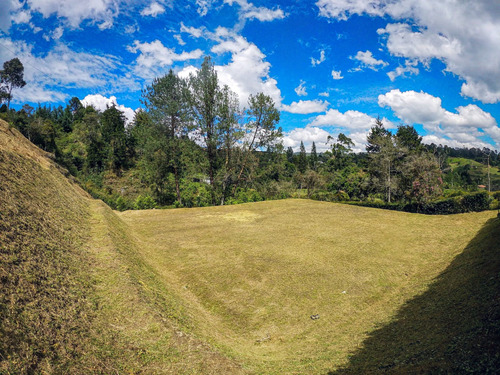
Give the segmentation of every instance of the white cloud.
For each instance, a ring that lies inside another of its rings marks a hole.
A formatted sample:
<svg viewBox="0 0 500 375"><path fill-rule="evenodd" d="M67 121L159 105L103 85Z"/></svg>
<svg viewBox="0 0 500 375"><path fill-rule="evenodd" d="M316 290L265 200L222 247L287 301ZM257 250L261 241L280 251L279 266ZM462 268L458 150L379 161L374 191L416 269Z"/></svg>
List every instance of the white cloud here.
<svg viewBox="0 0 500 375"><path fill-rule="evenodd" d="M189 27L185 26L183 22L181 20L181 25L180 32L189 34L190 35L195 38L200 38L205 32L205 28L203 27L197 28L193 27Z"/></svg>
<svg viewBox="0 0 500 375"><path fill-rule="evenodd" d="M352 14L366 14L374 16L382 16L384 13L380 5L381 1L377 0L317 0L316 5L319 9L321 16L341 20L347 20Z"/></svg>
<svg viewBox="0 0 500 375"><path fill-rule="evenodd" d="M297 114L306 114L317 113L326 111L326 110L329 105L327 101L316 100L312 100L304 101L300 100L299 102L293 102L289 105L282 105L281 110L287 112Z"/></svg>
<svg viewBox="0 0 500 375"><path fill-rule="evenodd" d="M319 93L318 95L324 97L328 97L330 96L329 92L321 92L323 93Z"/></svg>
<svg viewBox="0 0 500 375"><path fill-rule="evenodd" d="M104 111L108 108L114 106L119 110L123 112L126 119L126 123L129 124L134 120L135 112L134 110L123 105L118 105L116 97L114 96L107 98L99 94L93 95L88 95L80 102L85 106L93 106L96 110Z"/></svg>
<svg viewBox="0 0 500 375"><path fill-rule="evenodd" d="M231 6L235 3L240 6L240 19L256 19L262 22L271 21L277 19L281 19L285 18L285 14L279 7L275 9L271 9L264 7L257 7L252 3L250 3L246 0L224 0L224 4L225 3Z"/></svg>
<svg viewBox="0 0 500 375"><path fill-rule="evenodd" d="M387 73L387 74L391 81L394 81L397 77L401 76L405 77L407 73L409 74L413 74L418 75L419 73L419 69L415 67L413 62L412 62L408 60L407 59L406 64L404 67L400 66L398 67L393 71Z"/></svg>
<svg viewBox="0 0 500 375"><path fill-rule="evenodd" d="M145 78L151 78L158 75L165 67L170 66L175 62L180 61L184 61L201 58L204 53L199 49L188 52L185 51L179 54L175 53L173 49L168 48L163 45L161 41L157 40L150 43L141 43L136 40L133 45L127 48L130 53L140 53L135 62L135 71L138 76Z"/></svg>
<svg viewBox="0 0 500 375"><path fill-rule="evenodd" d="M182 38L182 36L178 34L174 34L174 38L177 40L178 44L182 46L186 45L186 43Z"/></svg>
<svg viewBox="0 0 500 375"><path fill-rule="evenodd" d="M391 54L419 62L427 66L432 59L439 59L446 65L446 69L464 80L461 90L461 94L480 100L485 103L494 103L500 101L500 24L500 5L497 1L487 0L464 1L448 0L410 0L396 1L354 0L320 0L316 2L321 16L339 19L346 19L354 14L376 16L389 16L404 23L388 24L385 29L380 29L379 33L387 38L387 48Z"/></svg>
<svg viewBox="0 0 500 375"><path fill-rule="evenodd" d="M366 67L371 69L377 71L379 67L384 67L388 65L388 63L383 61L384 60L378 60L373 57L372 52L367 50L366 52L358 51L357 54L351 59L357 60L361 62L363 67Z"/></svg>
<svg viewBox="0 0 500 375"><path fill-rule="evenodd" d="M333 135L325 130L321 128L309 126L304 127L306 128L296 128L290 131L285 133L283 137L283 144L285 148L292 147L294 151L298 152L300 147L300 143L303 142L306 150L310 150L314 141L318 152L324 152L332 147L327 146L326 144L328 137Z"/></svg>
<svg viewBox="0 0 500 375"><path fill-rule="evenodd" d="M310 126L331 127L338 127L352 130L369 129L375 124L375 118L359 111L349 110L344 113L342 113L336 109L330 109L323 115L318 116L309 124ZM383 119L383 122L390 127L392 126L387 120Z"/></svg>
<svg viewBox="0 0 500 375"><path fill-rule="evenodd" d="M213 0L196 0L196 4L198 7L197 11L200 16L204 16L207 14L211 7L212 6Z"/></svg>
<svg viewBox="0 0 500 375"><path fill-rule="evenodd" d="M332 70L331 75L332 73L332 78L335 80L340 80L344 78L341 74L341 71L338 71Z"/></svg>
<svg viewBox="0 0 500 375"><path fill-rule="evenodd" d="M55 40L59 40L62 36L64 31L64 29L61 25L50 32L46 34L43 34L43 38L47 41L50 41L51 39Z"/></svg>
<svg viewBox="0 0 500 375"><path fill-rule="evenodd" d="M12 50L24 65L24 80L29 83L23 88L15 92L15 102L55 102L64 100L67 96L64 92L68 89L81 88L99 88L104 91L135 90L140 88L118 59L108 56L101 56L83 52L77 52L62 44L58 44L50 51L42 56L38 56L32 52L33 46L21 41L14 42L7 38L0 38L0 42L6 49L0 48L0 61L6 61L10 59ZM116 77L116 71L126 70L123 74L119 73L120 77Z"/></svg>
<svg viewBox="0 0 500 375"><path fill-rule="evenodd" d="M320 54L320 58L318 59L314 59L316 58L311 57L311 63L313 67L319 65L323 62L324 62L326 58L325 55L325 51L323 50L321 50Z"/></svg>
<svg viewBox="0 0 500 375"><path fill-rule="evenodd" d="M247 106L248 95L262 92L272 98L279 109L281 102L281 93L277 85L277 81L270 76L270 72L271 64L265 60L266 56L262 52L255 44L248 42L245 38L230 31L224 28L218 28L212 38L219 42L210 51L217 54L231 53L231 60L227 65L215 66L221 83L229 86L239 96L240 102L243 106Z"/></svg>
<svg viewBox="0 0 500 375"><path fill-rule="evenodd" d="M304 86L306 82L302 80L301 79L299 86L294 89L295 93L299 96L307 96L308 94L306 90L306 87Z"/></svg>
<svg viewBox="0 0 500 375"><path fill-rule="evenodd" d="M380 106L385 106L389 107L394 111L395 115L403 121L410 124L422 124L425 129L432 132L445 137L452 141L461 142L465 144L473 144L479 142L483 142L480 137L488 135L500 146L500 130L495 119L489 113L485 112L476 105L461 106L456 109L456 113L449 112L442 107L441 99L423 92L393 90L383 95L378 96L378 102Z"/></svg>
<svg viewBox="0 0 500 375"><path fill-rule="evenodd" d="M28 5L32 11L40 12L46 19L54 14L61 18L64 18L72 28L76 28L81 24L83 20L90 20L94 22L103 22L100 27L107 27L119 13L119 0L89 0L85 1L77 0L27 0Z"/></svg>
<svg viewBox="0 0 500 375"><path fill-rule="evenodd" d="M156 2L154 2L140 12L141 16L150 16L154 18L161 14L165 12L165 8L160 4Z"/></svg>
<svg viewBox="0 0 500 375"><path fill-rule="evenodd" d="M437 145L446 145L450 147L461 148L467 147L469 148L473 147L482 149L483 148L491 148L491 144L485 143L487 142L479 141L475 140L471 142L466 142L466 143L455 140L453 140L435 135L426 135L422 137L422 142L426 144L431 144L433 143Z"/></svg>

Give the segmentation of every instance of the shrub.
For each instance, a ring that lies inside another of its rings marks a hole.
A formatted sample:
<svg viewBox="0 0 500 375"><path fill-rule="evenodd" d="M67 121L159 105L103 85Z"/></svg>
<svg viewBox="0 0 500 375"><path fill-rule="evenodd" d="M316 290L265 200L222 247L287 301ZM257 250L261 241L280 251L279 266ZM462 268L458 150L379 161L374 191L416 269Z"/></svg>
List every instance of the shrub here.
<svg viewBox="0 0 500 375"><path fill-rule="evenodd" d="M462 206L465 212L477 211L481 211L488 210L490 201L489 194L485 191L483 191L478 193L467 195L462 198Z"/></svg>
<svg viewBox="0 0 500 375"><path fill-rule="evenodd" d="M150 196L149 195L143 196L144 195L139 195L136 200L134 204L134 208L138 210L145 209L151 209L156 208L157 205L155 200Z"/></svg>

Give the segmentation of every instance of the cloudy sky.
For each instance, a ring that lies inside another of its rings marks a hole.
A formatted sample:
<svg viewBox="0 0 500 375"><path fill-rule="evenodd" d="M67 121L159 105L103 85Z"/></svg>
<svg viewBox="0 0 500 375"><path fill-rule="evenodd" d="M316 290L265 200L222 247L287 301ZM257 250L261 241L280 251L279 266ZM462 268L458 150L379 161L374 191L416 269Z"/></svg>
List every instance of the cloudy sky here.
<svg viewBox="0 0 500 375"><path fill-rule="evenodd" d="M185 76L199 68L205 54L213 57L221 83L230 85L245 106L249 94L263 92L271 96L281 110L281 125L285 133L284 144L298 149L301 139L308 148L314 140L319 150L324 150L327 135L347 134L355 141L357 150L363 150L366 135L378 115L393 130L400 124L413 124L426 142L456 146L500 148L500 2L495 0L275 0L0 0L0 63L19 56L25 67L26 87L15 92L15 106L19 107L24 103L62 105L74 96L101 109L114 102L131 118L140 104L141 89L171 69Z"/></svg>

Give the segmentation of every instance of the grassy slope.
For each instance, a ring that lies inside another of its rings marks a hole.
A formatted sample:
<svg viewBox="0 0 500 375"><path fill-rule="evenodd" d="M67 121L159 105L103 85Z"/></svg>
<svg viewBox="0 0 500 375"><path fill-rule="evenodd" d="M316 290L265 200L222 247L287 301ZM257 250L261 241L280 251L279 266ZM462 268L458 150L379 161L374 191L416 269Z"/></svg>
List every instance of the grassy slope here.
<svg viewBox="0 0 500 375"><path fill-rule="evenodd" d="M460 166L463 166L468 164L472 166L470 172L472 178L479 180L481 184L488 186L488 166L478 162L470 159L462 158L449 158L449 164L453 170ZM491 190L494 191L500 190L500 171L499 167L490 167Z"/></svg>
<svg viewBox="0 0 500 375"><path fill-rule="evenodd" d="M286 200L234 206L171 210L133 211L120 214L136 237L141 253L174 298L182 301L196 332L242 362L247 371L261 373L321 373L345 367L359 373L348 359L353 355L361 357L366 371L381 370L378 366L393 355L401 357L400 353L387 352L384 358L373 357L369 360L358 352L377 330L398 319L400 307L429 292L451 265L476 237L475 246L485 258L471 263L480 276L485 259L499 259L499 242L485 239L498 231L498 221L493 212L446 216L428 216L301 200ZM456 309L455 303L461 303L464 312L477 307L466 298L475 291L455 290L451 287L441 292L454 296L451 300L444 300L434 314L445 328L450 324L445 311ZM425 353L425 347L439 346L435 340L447 341L430 334L416 350ZM420 357L412 364L428 370L435 365L432 358ZM488 271L498 285L498 263L490 262ZM442 368L451 369L454 364L452 356L441 362ZM466 326L456 328L456 335L465 335ZM486 224L486 229L482 239L475 236ZM395 340L401 347L407 343L402 330L403 339ZM464 263L461 273L467 275L469 263ZM311 320L311 314L320 314L320 320ZM474 324L483 317L472 315ZM430 329L417 323L415 329ZM410 314L406 319L417 317Z"/></svg>
<svg viewBox="0 0 500 375"><path fill-rule="evenodd" d="M211 347L179 330L180 323L171 317L180 319L181 315L168 312L174 308L168 304L168 294L158 287L155 276L137 254L134 242L128 235L123 224L107 206L90 198L74 184L68 181L46 153L34 146L15 130L0 120L0 374L43 373L70 373L74 374L103 373L237 373L241 370L234 362L220 355Z"/></svg>

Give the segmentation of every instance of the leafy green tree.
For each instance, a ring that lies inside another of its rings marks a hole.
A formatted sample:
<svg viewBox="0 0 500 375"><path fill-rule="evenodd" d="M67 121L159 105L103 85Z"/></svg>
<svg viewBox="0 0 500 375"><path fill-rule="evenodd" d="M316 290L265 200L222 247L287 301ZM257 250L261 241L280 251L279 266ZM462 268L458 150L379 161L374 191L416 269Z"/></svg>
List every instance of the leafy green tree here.
<svg viewBox="0 0 500 375"><path fill-rule="evenodd" d="M243 145L242 149L244 155L233 190L234 194L243 177L245 170L248 166L248 159L256 150L273 146L279 141L282 135L282 129L276 127L280 119L280 114L271 97L261 93L249 96L249 108L247 112L248 120L243 129Z"/></svg>
<svg viewBox="0 0 500 375"><path fill-rule="evenodd" d="M419 154L413 153L405 161L405 165L404 172L408 175L411 182L411 185L409 190L405 192L409 197L411 202L414 200L418 203L423 203L428 202L436 198L442 194L442 188L443 182L442 177L442 173L437 162L432 154L426 153Z"/></svg>
<svg viewBox="0 0 500 375"><path fill-rule="evenodd" d="M219 112L221 94L216 70L211 58L207 56L204 60L200 69L194 74L190 75L189 83L190 93L189 100L192 114L196 127L196 134L204 144L208 163L208 174L209 180L212 190L212 198L214 205L216 200L215 191L215 178L218 167L217 153L218 147L220 141L219 137L220 133L218 125L219 121L218 110Z"/></svg>
<svg viewBox="0 0 500 375"><path fill-rule="evenodd" d="M12 97L12 90L15 88L20 88L25 87L26 83L23 78L24 74L24 66L18 58L14 58L14 59L4 62L3 66L3 70L0 71L0 83L2 88L0 91L0 103L5 100L7 101L7 108L10 109L10 104Z"/></svg>
<svg viewBox="0 0 500 375"><path fill-rule="evenodd" d="M166 174L172 173L174 177L175 189L177 201L182 205L182 200L180 188L180 182L185 172L183 156L183 145L185 138L191 127L191 120L188 103L187 82L175 75L171 69L168 74L160 78L155 78L151 86L148 86L143 92L143 103L147 109L151 126L150 131L146 138L153 148L146 148L154 153L149 158L161 157L165 159L154 161L155 165L161 162L165 163L166 168L161 168ZM166 175L156 175L157 178L166 179Z"/></svg>
<svg viewBox="0 0 500 375"><path fill-rule="evenodd" d="M391 133L384 127L380 119L377 119L374 127L372 127L367 139L367 149L370 159L370 166L369 168L373 183L375 187L384 192L387 202L391 203L393 192L398 186L397 178L395 178L396 168L396 163L398 155L398 148Z"/></svg>
<svg viewBox="0 0 500 375"><path fill-rule="evenodd" d="M348 137L342 133L338 134L336 142L332 144L331 152L329 153L330 157L328 161L327 166L330 170L340 170L347 167L352 161L352 148L354 144L351 138ZM333 140L333 137L329 136L327 142L328 143Z"/></svg>
<svg viewBox="0 0 500 375"><path fill-rule="evenodd" d="M125 127L125 117L122 111L118 110L114 104L103 112L101 118L101 130L102 140L107 149L107 162L115 174L120 175L122 168L126 167L127 157L127 147Z"/></svg>

